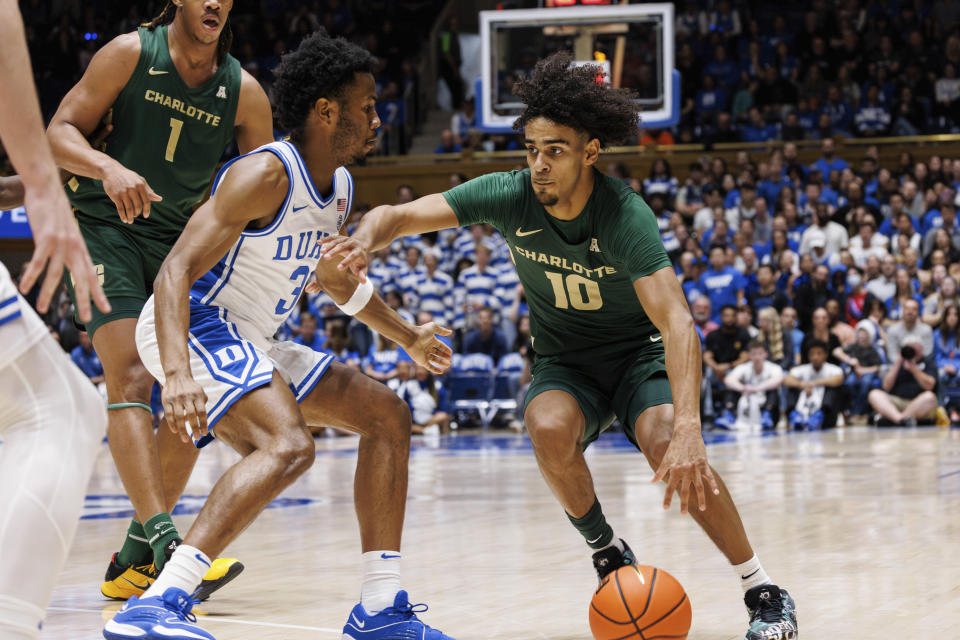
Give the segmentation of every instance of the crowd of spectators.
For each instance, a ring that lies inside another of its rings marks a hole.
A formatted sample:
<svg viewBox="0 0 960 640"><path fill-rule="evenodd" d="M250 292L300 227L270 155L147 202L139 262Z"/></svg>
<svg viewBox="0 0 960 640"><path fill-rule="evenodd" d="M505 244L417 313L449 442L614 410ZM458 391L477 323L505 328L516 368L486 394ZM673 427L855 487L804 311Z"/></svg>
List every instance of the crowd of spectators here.
<svg viewBox="0 0 960 640"><path fill-rule="evenodd" d="M751 424L774 424L781 409L784 420L797 427L831 427L840 419L860 423L870 413L882 423L906 424L956 421L960 386L957 376L957 323L960 229L955 210L960 203L960 162L934 155L920 162L904 151L894 165L882 166L876 147L869 147L861 158L843 158L829 137L821 143L821 157L807 166L797 160L797 147L791 143L755 159L743 151L731 168L720 158L707 158L689 167L689 176L682 183L674 177L666 160L657 160L644 182L624 176L625 168L609 168L645 195L658 218L664 242L674 262L705 349L704 414L722 426L733 426L753 409ZM766 350L766 358L787 374L777 385L793 391L782 391L775 411L771 410L771 390L760 384L777 377L768 369L745 367L757 352L750 345Z"/></svg>
<svg viewBox="0 0 960 640"><path fill-rule="evenodd" d="M959 131L960 121L960 4L950 0L905 2L813 0L792 6L724 0L707 3L691 0L680 5L676 18L676 65L682 76L682 117L673 133L678 141L717 142L818 139L836 136L900 136Z"/></svg>
<svg viewBox="0 0 960 640"><path fill-rule="evenodd" d="M675 3L675 65L681 76L681 115L679 124L669 129L639 131L635 142L662 144L815 140L838 136L878 137L960 132L960 5L954 0L917 0L909 3L874 0L812 0L794 4L746 2L742 0L689 0ZM464 124L473 122L473 104L466 106L455 115L449 130L457 144L509 149L509 141L466 135ZM647 58L637 54L626 57L624 74L650 66Z"/></svg>

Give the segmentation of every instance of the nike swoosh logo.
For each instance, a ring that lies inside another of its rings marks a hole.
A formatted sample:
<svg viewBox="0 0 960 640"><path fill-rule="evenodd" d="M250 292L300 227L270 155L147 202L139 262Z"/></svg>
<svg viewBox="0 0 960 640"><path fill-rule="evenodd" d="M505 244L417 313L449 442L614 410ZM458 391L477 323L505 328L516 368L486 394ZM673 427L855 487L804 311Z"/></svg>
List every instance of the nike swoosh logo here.
<svg viewBox="0 0 960 640"><path fill-rule="evenodd" d="M390 555L383 553L381 555L382 560L383 559L388 559L401 558L401 555Z"/></svg>
<svg viewBox="0 0 960 640"><path fill-rule="evenodd" d="M148 589L151 583L149 579L145 585L140 585L124 577L123 579L134 587L138 589L144 590Z"/></svg>
<svg viewBox="0 0 960 640"><path fill-rule="evenodd" d="M209 562L208 562L198 553L199 554L195 554L196 559L197 559L208 567L210 567L211 566Z"/></svg>
<svg viewBox="0 0 960 640"><path fill-rule="evenodd" d="M294 211L292 212L297 212L308 207L310 205L305 205L298 207L294 206L292 210Z"/></svg>
<svg viewBox="0 0 960 640"><path fill-rule="evenodd" d="M148 70L148 74L152 76L168 74L169 72L170 71L162 70L157 70L152 67L151 66Z"/></svg>
<svg viewBox="0 0 960 640"><path fill-rule="evenodd" d="M524 232L522 231L522 227L518 227L515 235L518 237L523 237L538 233L543 230L543 228Z"/></svg>
<svg viewBox="0 0 960 640"><path fill-rule="evenodd" d="M758 569L753 572L745 576L741 576L742 579L745 580L751 577L760 571Z"/></svg>
<svg viewBox="0 0 960 640"><path fill-rule="evenodd" d="M653 336L650 337L650 341L654 343L659 342L662 340L662 335L659 335L655 337Z"/></svg>
<svg viewBox="0 0 960 640"><path fill-rule="evenodd" d="M587 540L588 544L593 544L597 542L598 540L602 538L603 534L592 540Z"/></svg>
<svg viewBox="0 0 960 640"><path fill-rule="evenodd" d="M361 622L355 615L356 614L351 614L351 616L356 626L362 629L365 627L365 622Z"/></svg>

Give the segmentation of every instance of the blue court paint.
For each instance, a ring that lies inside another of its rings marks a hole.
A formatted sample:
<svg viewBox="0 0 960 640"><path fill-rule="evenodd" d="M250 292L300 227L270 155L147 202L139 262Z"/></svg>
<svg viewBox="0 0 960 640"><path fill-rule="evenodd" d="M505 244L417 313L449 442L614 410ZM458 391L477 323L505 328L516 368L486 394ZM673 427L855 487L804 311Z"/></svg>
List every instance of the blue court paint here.
<svg viewBox="0 0 960 640"><path fill-rule="evenodd" d="M122 494L94 494L86 497L81 519L86 520L118 518L132 518L135 512L127 496ZM207 495L183 495L171 515L189 515L198 513L202 508L206 500ZM327 499L291 498L280 497L276 499L267 505L266 509L287 508L327 502Z"/></svg>
<svg viewBox="0 0 960 640"><path fill-rule="evenodd" d="M460 434L437 437L414 438L411 448L411 457L440 457L533 456L533 448L529 437L524 434ZM132 518L135 512L127 496L122 494L93 494L86 497L81 520L128 518ZM588 449L589 456L628 453L637 451L621 432L605 432ZM782 435L783 432L744 433L722 432L704 432L704 440L707 445L730 443ZM189 515L200 513L207 495L183 495L171 515ZM280 497L268 504L267 509L287 508L317 504L327 504L331 502L329 498L290 498ZM317 450L317 457L330 459L355 458L359 450L355 447Z"/></svg>

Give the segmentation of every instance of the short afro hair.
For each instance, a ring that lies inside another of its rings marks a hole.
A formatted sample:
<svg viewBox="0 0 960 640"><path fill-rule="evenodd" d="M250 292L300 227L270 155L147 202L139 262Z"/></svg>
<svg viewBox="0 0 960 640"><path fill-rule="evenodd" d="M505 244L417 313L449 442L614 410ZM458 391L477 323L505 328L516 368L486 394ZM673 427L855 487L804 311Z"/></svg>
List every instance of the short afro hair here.
<svg viewBox="0 0 960 640"><path fill-rule="evenodd" d="M557 52L538 62L530 76L519 80L513 85L513 93L527 106L514 123L513 128L521 131L531 120L541 117L560 125L567 126L586 133L590 139L597 138L603 148L623 142L635 134L639 125L639 118L635 93L629 90L611 88L602 81L603 71L596 65L571 66L573 58L569 52Z"/></svg>
<svg viewBox="0 0 960 640"><path fill-rule="evenodd" d="M280 125L287 130L296 131L303 127L311 110L318 99L339 100L356 73L375 72L378 60L365 49L341 38L331 38L324 29L320 28L302 41L295 51L285 54L277 71L273 89L274 102Z"/></svg>

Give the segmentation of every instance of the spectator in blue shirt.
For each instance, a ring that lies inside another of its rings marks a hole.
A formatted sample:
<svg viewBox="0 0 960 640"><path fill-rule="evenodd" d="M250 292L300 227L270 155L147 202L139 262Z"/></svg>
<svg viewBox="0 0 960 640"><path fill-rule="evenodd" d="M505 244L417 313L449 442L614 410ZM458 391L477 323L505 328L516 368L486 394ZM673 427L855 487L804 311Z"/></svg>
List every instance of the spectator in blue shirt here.
<svg viewBox="0 0 960 640"><path fill-rule="evenodd" d="M835 143L833 138L823 138L821 145L823 156L811 165L811 169L819 170L826 180L833 170L840 172L849 167L849 163L835 155Z"/></svg>
<svg viewBox="0 0 960 640"><path fill-rule="evenodd" d="M301 319L299 333L294 339L293 342L304 345L316 351L322 351L327 336L318 333L318 322L316 316L310 313L303 313Z"/></svg>
<svg viewBox="0 0 960 640"><path fill-rule="evenodd" d="M954 390L960 386L960 309L956 306L946 306L940 326L934 333L934 351L936 363L942 381L947 389Z"/></svg>
<svg viewBox="0 0 960 640"><path fill-rule="evenodd" d="M457 142L453 131L449 129L442 130L441 139L441 144L435 149L434 153L440 154L449 153L457 153L462 150L462 146Z"/></svg>
<svg viewBox="0 0 960 640"><path fill-rule="evenodd" d="M349 339L345 324L342 320L336 319L330 319L325 324L325 343L322 350L327 353L333 355L335 360L352 368L359 370L361 369L361 363L359 354L348 347Z"/></svg>
<svg viewBox="0 0 960 640"><path fill-rule="evenodd" d="M377 380L385 383L397 376L398 363L402 361L410 361L409 356L395 343L378 333L375 344L371 346L367 355L363 362L365 374Z"/></svg>
<svg viewBox="0 0 960 640"><path fill-rule="evenodd" d="M718 44L714 49L714 59L706 65L704 69L705 73L714 76L718 84L725 88L735 87L739 78L739 72L737 64L729 58L726 48L722 45Z"/></svg>
<svg viewBox="0 0 960 640"><path fill-rule="evenodd" d="M706 122L712 122L716 113L726 110L727 95L724 89L717 87L714 77L710 75L705 75L703 81L703 88L698 91L695 98L696 114Z"/></svg>
<svg viewBox="0 0 960 640"><path fill-rule="evenodd" d="M805 98L799 98L796 112L798 125L806 132L811 132L816 128L819 115L817 109L810 106L810 102Z"/></svg>
<svg viewBox="0 0 960 640"><path fill-rule="evenodd" d="M643 181L643 192L645 196L649 196L655 193L660 193L665 195L668 201L672 202L676 197L678 189L678 182L677 178L673 177L670 165L666 159L657 157L654 161L651 167L649 177Z"/></svg>
<svg viewBox="0 0 960 640"><path fill-rule="evenodd" d="M821 115L826 114L830 117L830 125L835 132L843 134L849 134L852 130L853 126L853 109L843 98L840 89L837 85L831 85L828 91L828 96L821 109Z"/></svg>
<svg viewBox="0 0 960 640"><path fill-rule="evenodd" d="M871 137L886 135L891 123L891 116L889 111L879 100L879 89L876 84L871 84L867 91L867 95L856 113L854 121L858 136Z"/></svg>
<svg viewBox="0 0 960 640"><path fill-rule="evenodd" d="M413 425L412 429L413 433L424 433L428 428L433 427L441 433L449 432L450 418L448 404L448 394L442 382L434 377L426 368L416 365L414 377L399 385L395 392L410 406Z"/></svg>
<svg viewBox="0 0 960 640"><path fill-rule="evenodd" d="M104 376L102 364L93 347L93 346L86 331L79 331L78 336L79 344L72 350L70 356L75 365L89 378L94 385L98 385L104 381Z"/></svg>
<svg viewBox="0 0 960 640"><path fill-rule="evenodd" d="M463 353L484 353L491 356L494 362L499 362L500 358L509 351L506 339L501 331L494 326L494 311L488 307L483 307L477 313L477 328L469 332L464 339Z"/></svg>
<svg viewBox="0 0 960 640"><path fill-rule="evenodd" d="M758 107L751 107L749 111L749 122L741 128L741 136L743 141L748 142L764 142L770 140L775 140L780 136L776 126L765 122Z"/></svg>
<svg viewBox="0 0 960 640"><path fill-rule="evenodd" d="M714 245L711 249L709 254L710 268L701 275L698 288L709 298L714 312L710 319L717 323L720 319L721 309L725 306L732 306L736 307L744 303L744 291L746 284L744 277L741 273L727 264L725 248L720 245Z"/></svg>

